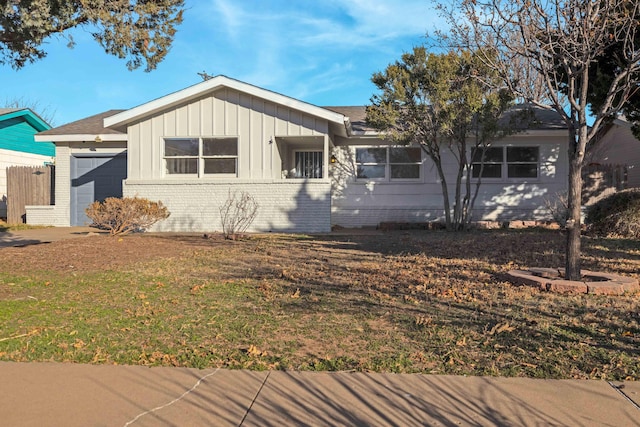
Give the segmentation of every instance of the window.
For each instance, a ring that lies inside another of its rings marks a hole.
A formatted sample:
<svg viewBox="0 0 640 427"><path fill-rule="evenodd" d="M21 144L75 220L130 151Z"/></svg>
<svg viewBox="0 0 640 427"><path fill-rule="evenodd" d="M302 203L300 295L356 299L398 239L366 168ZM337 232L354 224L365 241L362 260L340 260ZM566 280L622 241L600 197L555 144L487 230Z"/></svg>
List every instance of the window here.
<svg viewBox="0 0 640 427"><path fill-rule="evenodd" d="M506 147L507 167L507 176L510 178L538 178L538 167L539 151L538 147Z"/></svg>
<svg viewBox="0 0 640 427"><path fill-rule="evenodd" d="M323 151L305 152L300 151L295 153L295 178L323 178Z"/></svg>
<svg viewBox="0 0 640 427"><path fill-rule="evenodd" d="M488 178L502 178L503 147L490 147L483 150L480 148L475 150L472 160L472 176L475 178L479 177Z"/></svg>
<svg viewBox="0 0 640 427"><path fill-rule="evenodd" d="M537 178L539 167L539 147L490 147L484 150L484 157L482 149L476 150L472 159L472 176L475 178L481 177L486 178Z"/></svg>
<svg viewBox="0 0 640 427"><path fill-rule="evenodd" d="M422 161L422 155L420 147L372 147L370 148L356 148L356 158L357 178L371 180L415 180L420 178L420 172Z"/></svg>
<svg viewBox="0 0 640 427"><path fill-rule="evenodd" d="M237 175L237 138L178 138L164 139L164 156L166 167L166 173L171 175L178 174L184 174L201 176L206 175Z"/></svg>

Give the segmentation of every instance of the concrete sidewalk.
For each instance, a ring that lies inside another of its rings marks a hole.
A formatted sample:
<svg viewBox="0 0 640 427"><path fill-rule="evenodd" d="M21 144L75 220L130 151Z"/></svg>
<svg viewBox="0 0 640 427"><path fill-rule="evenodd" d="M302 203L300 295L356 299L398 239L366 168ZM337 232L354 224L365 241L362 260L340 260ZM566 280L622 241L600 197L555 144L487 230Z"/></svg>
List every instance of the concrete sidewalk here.
<svg viewBox="0 0 640 427"><path fill-rule="evenodd" d="M421 425L444 426L472 425L491 426L640 426L640 383L626 382L621 390L604 381L542 380L531 379L354 373L264 372L176 368L151 368L136 366L106 366L48 363L22 363L0 362L0 424L10 426L296 426L302 425L325 426L416 426Z"/></svg>
<svg viewBox="0 0 640 427"><path fill-rule="evenodd" d="M41 228L4 232L0 232L0 248L5 247L25 246L29 245L47 243L65 239L81 237L96 233L106 233L95 228L87 227L49 227L47 228Z"/></svg>

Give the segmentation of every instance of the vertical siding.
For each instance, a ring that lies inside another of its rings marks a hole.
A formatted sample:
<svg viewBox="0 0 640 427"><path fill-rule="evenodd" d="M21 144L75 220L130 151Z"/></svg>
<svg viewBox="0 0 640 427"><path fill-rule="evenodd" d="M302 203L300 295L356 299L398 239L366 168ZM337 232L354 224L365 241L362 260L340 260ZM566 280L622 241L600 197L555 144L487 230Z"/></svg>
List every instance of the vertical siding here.
<svg viewBox="0 0 640 427"><path fill-rule="evenodd" d="M271 103L265 103L264 108L262 131L265 139L264 144L265 144L263 166L265 178L280 179L281 160L279 156L276 143L274 139L276 133L275 130L275 126L276 106Z"/></svg>
<svg viewBox="0 0 640 427"><path fill-rule="evenodd" d="M127 169L128 167L127 176L131 179L139 179L143 177L142 171L140 163L142 156L141 150L142 148L140 144L128 144L128 156ZM134 126L129 128L129 138L136 140L141 140L140 130L140 126Z"/></svg>
<svg viewBox="0 0 640 427"><path fill-rule="evenodd" d="M221 89L209 95L160 113L149 119L130 125L128 130L129 144L129 179L162 179L164 174L163 149L163 137L237 136L239 141L238 154L238 179L280 179L282 163L273 137L325 135L329 128L328 122L271 102L229 89Z"/></svg>
<svg viewBox="0 0 640 427"><path fill-rule="evenodd" d="M200 129L202 135L215 135L213 124L214 124L214 116L213 97L207 97L201 101L201 131Z"/></svg>

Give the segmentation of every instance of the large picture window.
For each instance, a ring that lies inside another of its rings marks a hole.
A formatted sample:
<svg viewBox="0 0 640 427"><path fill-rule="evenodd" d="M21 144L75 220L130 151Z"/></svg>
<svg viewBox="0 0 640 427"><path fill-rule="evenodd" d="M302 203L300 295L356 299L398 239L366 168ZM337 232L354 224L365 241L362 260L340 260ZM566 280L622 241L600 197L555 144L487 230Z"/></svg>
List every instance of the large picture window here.
<svg viewBox="0 0 640 427"><path fill-rule="evenodd" d="M538 178L539 174L539 147L490 147L483 150L479 149L475 151L472 161L472 175L475 179L479 177L486 178Z"/></svg>
<svg viewBox="0 0 640 427"><path fill-rule="evenodd" d="M213 138L168 138L164 140L164 154L166 173L172 175L193 175L197 176L216 175L237 175L237 159L238 155L237 138L233 137Z"/></svg>
<svg viewBox="0 0 640 427"><path fill-rule="evenodd" d="M368 147L366 148L356 148L356 159L357 179L388 181L399 180L419 180L422 161L422 155L420 147Z"/></svg>

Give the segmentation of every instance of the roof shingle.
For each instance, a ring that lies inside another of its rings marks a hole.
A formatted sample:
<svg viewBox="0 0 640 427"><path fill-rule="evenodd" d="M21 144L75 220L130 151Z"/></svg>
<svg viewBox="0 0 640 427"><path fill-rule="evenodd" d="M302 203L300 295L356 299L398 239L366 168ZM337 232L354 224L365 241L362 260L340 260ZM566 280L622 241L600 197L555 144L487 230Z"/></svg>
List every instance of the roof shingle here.
<svg viewBox="0 0 640 427"><path fill-rule="evenodd" d="M92 116L69 123L40 133L38 135L80 135L89 134L93 135L102 134L124 134L123 132L104 127L103 121L105 117L109 117L123 111L118 109L113 109Z"/></svg>

